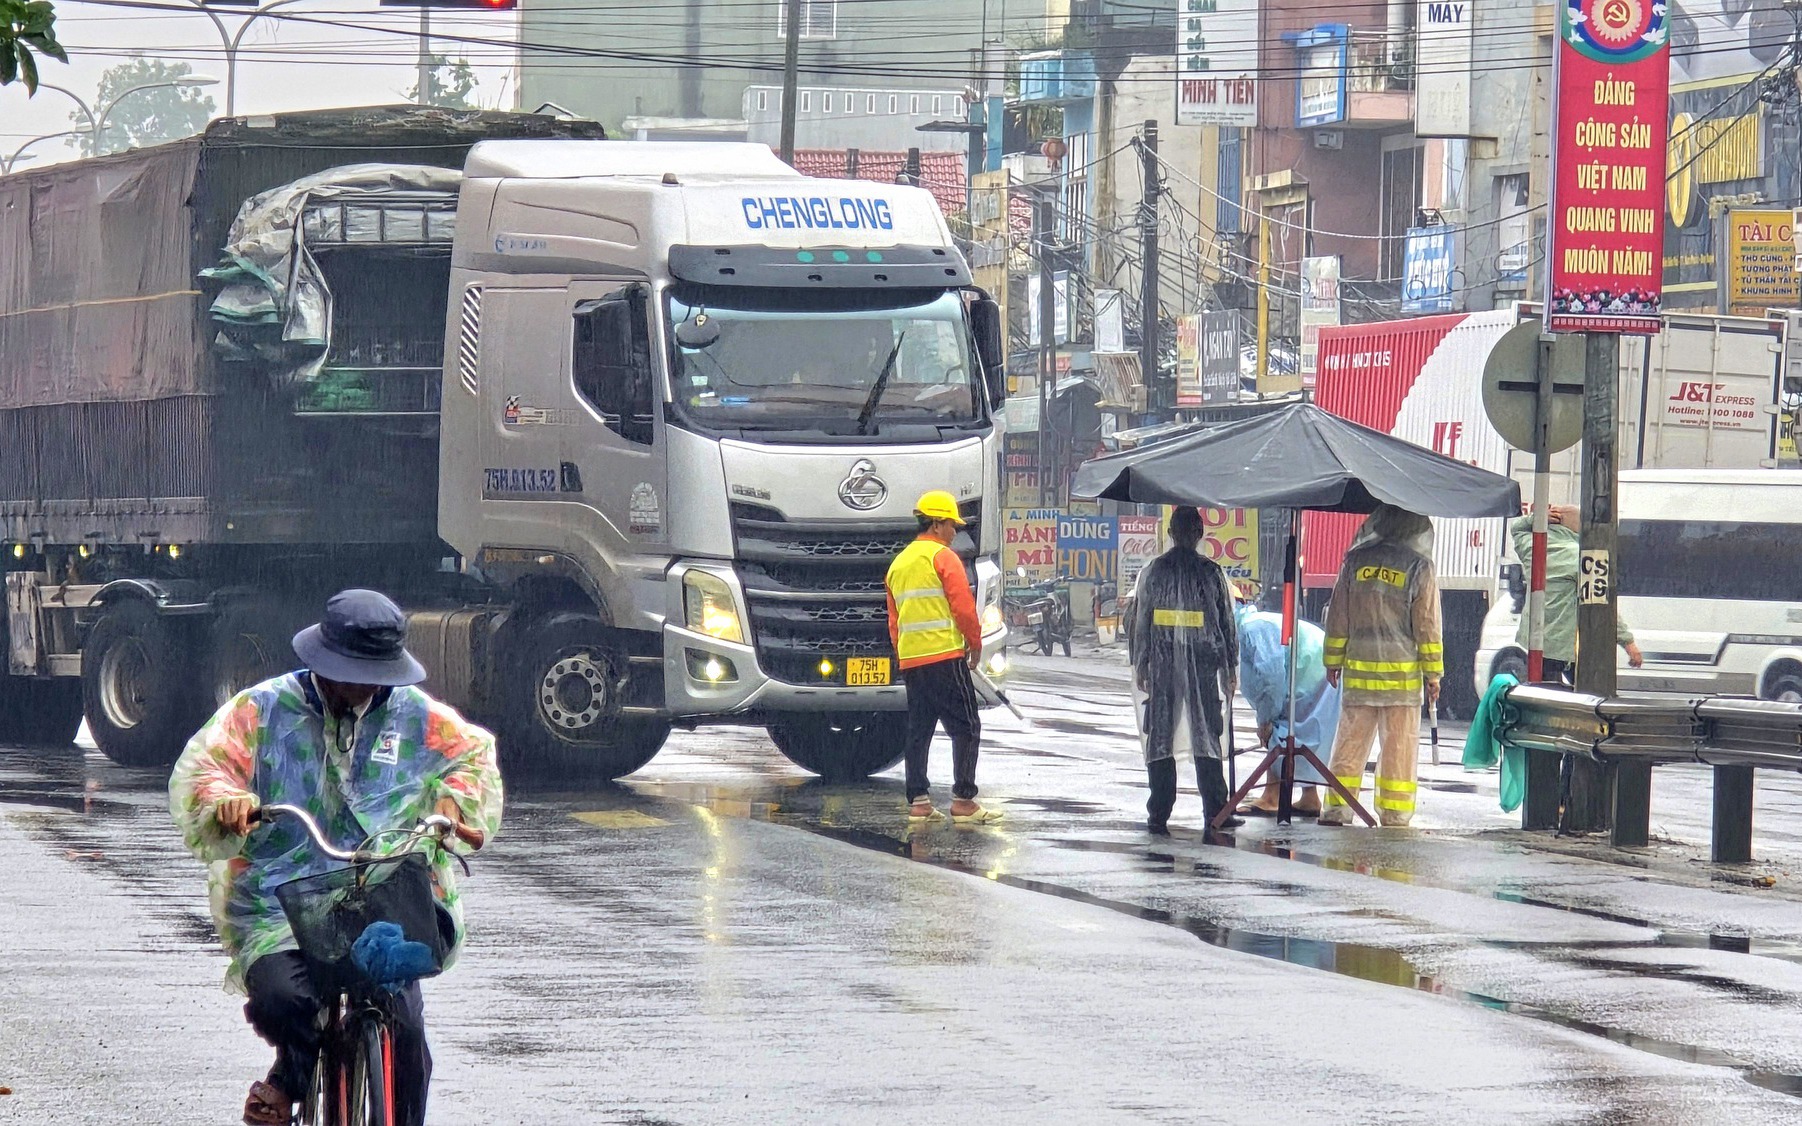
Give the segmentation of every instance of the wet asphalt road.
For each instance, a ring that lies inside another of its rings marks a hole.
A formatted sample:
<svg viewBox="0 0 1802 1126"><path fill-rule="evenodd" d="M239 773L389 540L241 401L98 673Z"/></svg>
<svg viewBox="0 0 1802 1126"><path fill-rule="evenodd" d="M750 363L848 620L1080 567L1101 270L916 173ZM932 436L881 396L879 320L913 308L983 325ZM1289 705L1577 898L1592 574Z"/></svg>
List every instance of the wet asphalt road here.
<svg viewBox="0 0 1802 1126"><path fill-rule="evenodd" d="M1707 776L1663 767L1654 780L1654 849L1634 854L1518 833L1495 805L1495 777L1423 765L1423 810L1412 831L1337 830L1253 822L1230 848L1205 845L1191 828L1159 842L1142 832L1143 774L1117 661L1026 659L1014 692L1035 726L990 711L983 794L1009 814L997 827L907 829L897 770L863 786L823 786L787 764L757 730L680 733L652 764L621 786L562 791L515 785L503 831L466 886L473 936L460 965L426 987L437 1069L433 1123L886 1123L907 1115L1007 1122L1802 1123L1802 788L1794 778L1760 776L1756 867L1735 872L1706 865ZM0 1123L229 1123L267 1055L224 992L198 866L179 849L155 775L115 768L90 749L0 749L0 1084ZM1186 789L1174 821L1196 826L1200 801Z"/></svg>

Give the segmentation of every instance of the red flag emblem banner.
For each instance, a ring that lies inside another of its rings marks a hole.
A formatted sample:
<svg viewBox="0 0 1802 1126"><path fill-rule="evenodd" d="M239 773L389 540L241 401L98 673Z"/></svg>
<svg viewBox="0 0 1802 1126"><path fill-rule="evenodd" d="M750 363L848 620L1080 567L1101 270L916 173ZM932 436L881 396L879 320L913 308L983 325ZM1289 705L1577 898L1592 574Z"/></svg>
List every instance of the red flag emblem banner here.
<svg viewBox="0 0 1802 1126"><path fill-rule="evenodd" d="M1556 92L1553 114L1553 170L1548 233L1546 324L1551 331L1656 333L1660 326L1667 141L1669 62L1666 5L1660 0L1563 0L1555 58Z"/></svg>

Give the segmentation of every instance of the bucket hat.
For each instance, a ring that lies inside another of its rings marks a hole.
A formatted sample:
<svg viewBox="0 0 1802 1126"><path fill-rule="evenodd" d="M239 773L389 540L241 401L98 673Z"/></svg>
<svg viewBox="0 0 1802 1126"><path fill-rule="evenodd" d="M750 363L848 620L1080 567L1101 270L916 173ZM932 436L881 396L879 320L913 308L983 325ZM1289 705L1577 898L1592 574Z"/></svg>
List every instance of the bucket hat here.
<svg viewBox="0 0 1802 1126"><path fill-rule="evenodd" d="M339 683L393 687L417 684L427 678L427 671L405 648L406 622L404 612L391 600L377 591L350 588L329 598L322 621L295 634L292 644L297 656L314 674Z"/></svg>

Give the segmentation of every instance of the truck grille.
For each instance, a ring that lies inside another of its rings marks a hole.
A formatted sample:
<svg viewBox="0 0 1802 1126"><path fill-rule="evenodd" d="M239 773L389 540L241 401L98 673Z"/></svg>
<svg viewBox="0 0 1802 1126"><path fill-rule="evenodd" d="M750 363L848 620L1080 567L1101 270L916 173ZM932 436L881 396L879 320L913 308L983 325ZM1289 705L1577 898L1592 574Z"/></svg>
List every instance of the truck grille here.
<svg viewBox="0 0 1802 1126"><path fill-rule="evenodd" d="M867 520L827 521L792 521L772 507L734 502L730 507L736 546L737 569L746 595L752 641L764 672L781 681L806 685L845 684L845 657L893 657L888 635L884 578L892 558L916 535L914 522ZM964 509L970 532L955 544L972 576L980 506L973 502ZM821 660L831 661L830 673L821 673Z"/></svg>

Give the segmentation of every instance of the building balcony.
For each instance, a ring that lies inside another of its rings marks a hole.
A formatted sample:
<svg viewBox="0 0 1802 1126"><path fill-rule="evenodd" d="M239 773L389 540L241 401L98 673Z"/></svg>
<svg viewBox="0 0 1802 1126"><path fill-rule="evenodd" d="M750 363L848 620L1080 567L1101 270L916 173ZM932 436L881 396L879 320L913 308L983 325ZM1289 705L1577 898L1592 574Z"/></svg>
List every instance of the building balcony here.
<svg viewBox="0 0 1802 1126"><path fill-rule="evenodd" d="M1297 128L1390 129L1409 126L1414 116L1414 44L1411 36L1403 32L1356 30L1342 24L1321 24L1306 32L1288 33L1283 37L1295 47L1297 68L1296 121Z"/></svg>
<svg viewBox="0 0 1802 1126"><path fill-rule="evenodd" d="M1064 104L1091 99L1095 94L1096 78L1093 57L1086 51L1058 50L1022 55L1019 60L1019 94L1014 100L1016 104Z"/></svg>

